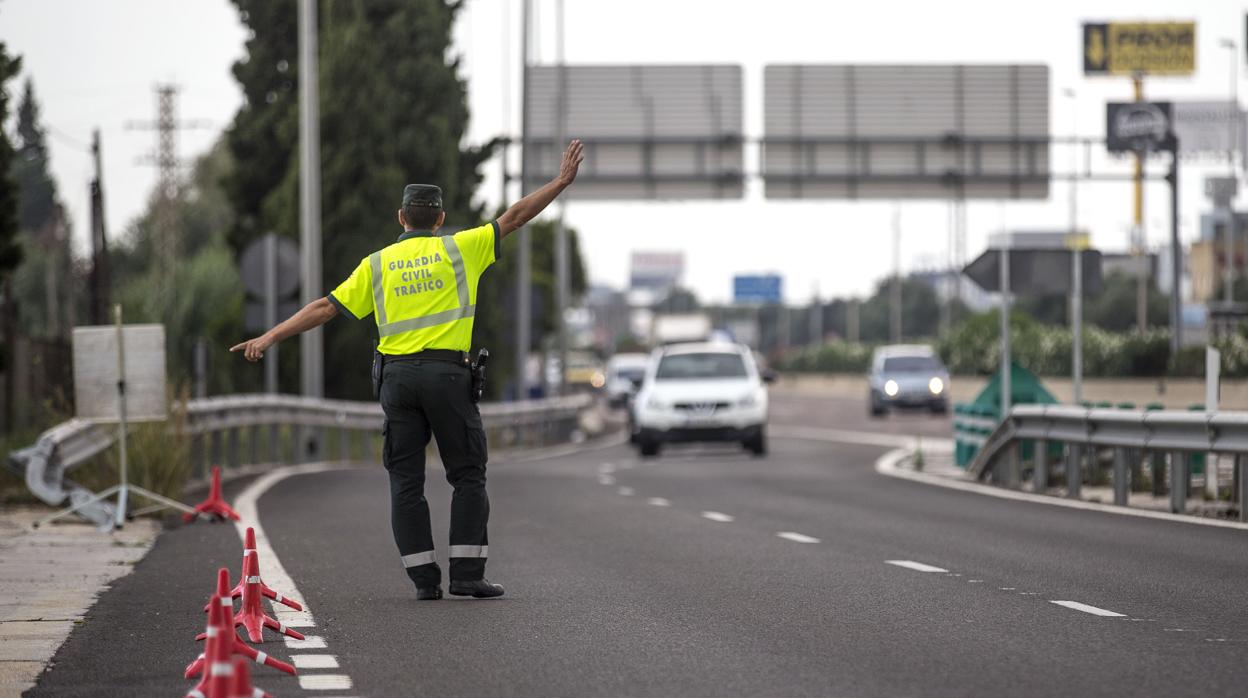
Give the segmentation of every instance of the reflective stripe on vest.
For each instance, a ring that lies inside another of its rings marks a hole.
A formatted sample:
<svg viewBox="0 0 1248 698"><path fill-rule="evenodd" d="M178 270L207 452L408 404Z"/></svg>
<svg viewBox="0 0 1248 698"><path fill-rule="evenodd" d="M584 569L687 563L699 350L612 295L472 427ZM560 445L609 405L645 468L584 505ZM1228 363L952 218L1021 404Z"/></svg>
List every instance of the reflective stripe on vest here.
<svg viewBox="0 0 1248 698"><path fill-rule="evenodd" d="M383 280L381 252L374 252L370 257L370 261L375 311L380 336L384 337L415 330L423 329L475 316L475 305L470 303L470 295L465 267L461 252L452 236L442 236L441 239L454 272L459 304L458 307L421 316L390 322L385 311L385 291Z"/></svg>

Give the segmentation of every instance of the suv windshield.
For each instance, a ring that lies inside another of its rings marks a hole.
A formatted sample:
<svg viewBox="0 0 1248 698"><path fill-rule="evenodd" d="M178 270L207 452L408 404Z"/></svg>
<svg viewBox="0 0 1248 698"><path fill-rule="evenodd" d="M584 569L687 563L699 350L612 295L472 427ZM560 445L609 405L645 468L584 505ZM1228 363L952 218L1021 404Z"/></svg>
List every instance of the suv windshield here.
<svg viewBox="0 0 1248 698"><path fill-rule="evenodd" d="M741 356L735 353L715 352L717 353L692 353L667 356L662 359L657 369L656 380L707 379L732 378L743 378L747 376L746 368Z"/></svg>
<svg viewBox="0 0 1248 698"><path fill-rule="evenodd" d="M884 359L882 370L886 372L906 373L939 371L943 369L942 365L935 357L927 356L898 356Z"/></svg>
<svg viewBox="0 0 1248 698"><path fill-rule="evenodd" d="M634 381L640 381L644 376L645 371L644 367L621 367L616 369L615 373L618 378Z"/></svg>

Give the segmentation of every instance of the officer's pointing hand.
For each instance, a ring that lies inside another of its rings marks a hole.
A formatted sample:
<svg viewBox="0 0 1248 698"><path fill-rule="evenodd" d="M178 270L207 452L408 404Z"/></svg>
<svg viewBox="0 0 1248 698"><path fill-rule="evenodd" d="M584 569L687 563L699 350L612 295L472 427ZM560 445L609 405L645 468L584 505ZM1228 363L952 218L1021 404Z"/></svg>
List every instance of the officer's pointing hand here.
<svg viewBox="0 0 1248 698"><path fill-rule="evenodd" d="M255 362L262 358L265 350L269 347L271 343L263 337L258 337L236 345L230 348L230 352L243 351L245 358L250 361Z"/></svg>
<svg viewBox="0 0 1248 698"><path fill-rule="evenodd" d="M579 166L584 158L584 146L581 140L575 139L570 142L564 153L561 164L559 178L564 185L570 185L576 178Z"/></svg>

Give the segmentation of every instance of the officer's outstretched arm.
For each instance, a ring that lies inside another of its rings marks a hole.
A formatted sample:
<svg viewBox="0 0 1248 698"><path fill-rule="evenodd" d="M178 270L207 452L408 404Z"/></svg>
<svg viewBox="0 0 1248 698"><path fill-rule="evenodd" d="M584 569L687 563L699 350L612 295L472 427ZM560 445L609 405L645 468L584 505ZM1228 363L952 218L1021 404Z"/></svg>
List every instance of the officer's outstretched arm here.
<svg viewBox="0 0 1248 698"><path fill-rule="evenodd" d="M497 221L500 237L505 237L513 231L521 227L538 215L565 189L575 180L579 166L583 159L583 143L578 139L573 139L563 154L559 174L550 182L513 204Z"/></svg>
<svg viewBox="0 0 1248 698"><path fill-rule="evenodd" d="M245 357L250 361L258 361L269 347L287 338L323 325L338 314L338 308L326 298L321 298L306 305L294 315L277 325L261 336L233 346L231 352L243 351Z"/></svg>

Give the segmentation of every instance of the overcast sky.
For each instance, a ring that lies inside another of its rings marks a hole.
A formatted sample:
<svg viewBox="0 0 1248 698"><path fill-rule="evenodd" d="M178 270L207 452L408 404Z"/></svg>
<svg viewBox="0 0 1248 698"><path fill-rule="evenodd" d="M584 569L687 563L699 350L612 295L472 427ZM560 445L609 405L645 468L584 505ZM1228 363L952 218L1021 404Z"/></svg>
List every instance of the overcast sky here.
<svg viewBox="0 0 1248 698"><path fill-rule="evenodd" d="M1242 77L1245 3L1234 0L1051 0L1043 3L926 1L861 3L770 0L766 3L698 2L691 0L566 0L567 63L734 63L744 65L746 136L761 136L763 66L769 63L1047 63L1051 68L1051 124L1056 134L1068 134L1074 117L1083 136L1104 135L1104 101L1130 99L1128 79L1082 77L1079 26L1083 20L1194 19L1198 24L1197 74L1189 79L1150 79L1145 90L1152 99L1227 99L1230 89L1230 52L1217 44L1222 37L1236 40ZM228 0L0 0L0 38L25 61L23 77L33 77L51 135L53 170L73 219L75 237L85 249L90 161L85 149L94 126L103 134L109 232L115 236L142 209L155 180L155 168L138 161L154 147L155 133L127 128L127 122L154 119L156 82L180 84L179 116L208 124L179 134L179 153L188 160L203 152L229 123L242 97L228 69L242 53L245 32ZM687 257L686 282L706 300L728 300L733 273L781 272L789 302L806 302L817 289L823 297L866 292L890 267L892 203L764 201L759 183L750 182L745 200L733 202L574 203L567 208L568 222L580 230L593 281L619 286L626 283L630 250L681 250ZM501 133L519 132L519 0L469 0L454 34L470 90L470 142L480 142ZM969 255L978 255L989 233L1005 228L1063 227L1069 217L1067 185L1057 184L1049 201L1028 203L975 202L969 206ZM1129 184L1096 183L1081 188L1080 219L1093 233L1093 244L1110 252L1126 248L1131 208ZM907 201L902 207L904 269L943 264L947 233L945 204ZM1184 166L1181 231L1185 240L1196 237L1205 174L1224 174L1225 164ZM1148 242L1155 248L1168 240L1168 195L1164 183L1148 185L1146 211ZM554 0L537 0L537 60L554 61ZM479 198L493 206L499 197L498 162L490 162ZM1098 168L1123 172L1123 165L1097 157ZM1078 91L1078 112L1061 91L1067 86ZM392 206L395 192L378 192L378 206ZM1055 166L1066 163L1066 153L1054 152Z"/></svg>

